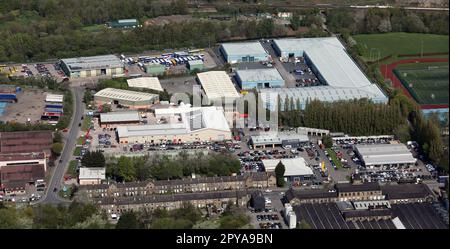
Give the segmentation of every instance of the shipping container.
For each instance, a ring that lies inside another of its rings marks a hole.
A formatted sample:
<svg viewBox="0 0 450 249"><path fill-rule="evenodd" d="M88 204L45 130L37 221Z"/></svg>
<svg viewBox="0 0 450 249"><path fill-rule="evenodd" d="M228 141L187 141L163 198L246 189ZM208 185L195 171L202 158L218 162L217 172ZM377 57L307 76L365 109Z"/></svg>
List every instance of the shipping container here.
<svg viewBox="0 0 450 249"><path fill-rule="evenodd" d="M45 108L45 112L52 113L63 113L63 110L62 109L52 108Z"/></svg>
<svg viewBox="0 0 450 249"><path fill-rule="evenodd" d="M12 101L17 102L17 99L16 94L8 93L0 93L0 101L9 102L10 102Z"/></svg>
<svg viewBox="0 0 450 249"><path fill-rule="evenodd" d="M63 107L63 105L61 104L47 104L46 103L45 108L47 108L62 109Z"/></svg>

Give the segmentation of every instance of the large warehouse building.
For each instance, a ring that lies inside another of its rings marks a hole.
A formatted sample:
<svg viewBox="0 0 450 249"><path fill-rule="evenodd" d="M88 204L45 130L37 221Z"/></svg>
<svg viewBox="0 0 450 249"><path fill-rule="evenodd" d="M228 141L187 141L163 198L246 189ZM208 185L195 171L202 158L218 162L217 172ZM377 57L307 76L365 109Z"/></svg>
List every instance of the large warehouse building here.
<svg viewBox="0 0 450 249"><path fill-rule="evenodd" d="M401 166L412 165L416 163L417 159L415 159L410 151L405 144L374 144L370 145L357 145L355 149L358 156L361 160L363 164L367 167L376 166L374 167L386 166L390 165Z"/></svg>
<svg viewBox="0 0 450 249"><path fill-rule="evenodd" d="M170 114L164 118L160 115L158 124L130 126L118 126L117 131L119 142L123 144L146 143L153 143L157 144L169 141L175 143L188 143L204 141L221 141L231 139L231 132L228 124L225 118L223 108L213 106L209 107L195 107L186 112L186 108L181 108L179 112L172 110L166 112ZM163 109L161 113L165 111Z"/></svg>
<svg viewBox="0 0 450 249"><path fill-rule="evenodd" d="M283 87L285 84L285 82L280 74L277 69L273 68L267 69L257 69L241 70L237 70L236 75L236 80L239 85L241 89L266 88Z"/></svg>
<svg viewBox="0 0 450 249"><path fill-rule="evenodd" d="M224 57L225 61L232 64L242 62L250 62L267 61L269 56L268 54L259 42L255 41L256 42L234 43L225 43L220 46L220 50Z"/></svg>
<svg viewBox="0 0 450 249"><path fill-rule="evenodd" d="M129 107L131 109L148 109L153 104L158 101L159 97L157 94L153 94L144 92L139 92L120 89L110 88L105 88L96 93L94 96L95 103L98 105L109 104L118 104Z"/></svg>
<svg viewBox="0 0 450 249"><path fill-rule="evenodd" d="M305 107L306 101L315 99L329 102L343 100L350 100L364 98L368 98L377 103L387 103L388 99L386 96L376 84L372 84L369 80L347 53L344 47L336 37L328 37L324 38L281 39L274 40L274 49L282 58L299 57L304 57L305 61L318 78L325 86L298 88L261 90L261 95L262 99L270 109L274 109L278 94L283 109L284 107L284 101L287 97L295 102L299 100L301 110Z"/></svg>
<svg viewBox="0 0 450 249"><path fill-rule="evenodd" d="M197 76L200 83L206 95L210 101L212 101L224 98L227 99L235 99L240 97L234 85L230 78L225 71L210 71L208 72L198 73Z"/></svg>
<svg viewBox="0 0 450 249"><path fill-rule="evenodd" d="M62 59L61 62L61 68L67 76L74 78L83 77L100 76L104 75L106 76L110 76L118 74L123 74L124 70L124 65L118 57L114 55L104 55L100 56L85 57Z"/></svg>

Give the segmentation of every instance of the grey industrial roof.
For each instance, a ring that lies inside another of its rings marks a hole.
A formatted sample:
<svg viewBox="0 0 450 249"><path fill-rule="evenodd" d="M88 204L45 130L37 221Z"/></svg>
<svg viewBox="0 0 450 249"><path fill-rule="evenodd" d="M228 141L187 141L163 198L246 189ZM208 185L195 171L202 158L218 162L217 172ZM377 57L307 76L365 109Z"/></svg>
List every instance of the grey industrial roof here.
<svg viewBox="0 0 450 249"><path fill-rule="evenodd" d="M268 55L265 50L259 42L255 41L256 42L249 42L229 43L223 43L221 46L228 56L239 55L259 55L264 54Z"/></svg>
<svg viewBox="0 0 450 249"><path fill-rule="evenodd" d="M338 195L336 191L330 191L326 189L319 189L301 190L297 190L289 189L285 194L288 201L290 201L295 198L297 198L301 200L306 199L310 199L329 198L337 198Z"/></svg>
<svg viewBox="0 0 450 249"><path fill-rule="evenodd" d="M382 193L387 196L385 197L390 200L398 199L421 198L425 198L428 196L433 195L432 191L429 188L426 184L402 184L400 185L385 185L381 187Z"/></svg>
<svg viewBox="0 0 450 249"><path fill-rule="evenodd" d="M255 69L241 70L237 70L236 75L244 82L251 82L272 81L284 81L277 69L273 68L269 68L267 69Z"/></svg>
<svg viewBox="0 0 450 249"><path fill-rule="evenodd" d="M120 89L110 88L106 88L101 90L94 95L94 97L103 97L116 100L133 101L150 101L155 99L159 95L150 93L133 91Z"/></svg>
<svg viewBox="0 0 450 249"><path fill-rule="evenodd" d="M376 209L374 210L357 210L347 211L343 212L344 219L345 218L357 218L362 217L360 218L369 217L387 216L391 216L392 215L392 211L388 209Z"/></svg>
<svg viewBox="0 0 450 249"><path fill-rule="evenodd" d="M122 112L117 112L101 113L100 116L100 122L103 123L125 122L131 122L135 121L139 122L140 119L137 111L126 111Z"/></svg>
<svg viewBox="0 0 450 249"><path fill-rule="evenodd" d="M124 66L122 61L118 57L114 55L102 55L100 56L70 58L60 60L69 68L70 71L91 70L94 69L119 68Z"/></svg>
<svg viewBox="0 0 450 249"><path fill-rule="evenodd" d="M162 124L150 125L128 126L117 126L117 130L119 138L122 138L138 136L147 136L170 135L179 135L188 133L187 127L182 123L176 124Z"/></svg>
<svg viewBox="0 0 450 249"><path fill-rule="evenodd" d="M415 163L416 159L412 155L408 148L403 144L372 144L370 145L357 145L356 149L361 156L366 166L367 165L394 164L409 163Z"/></svg>

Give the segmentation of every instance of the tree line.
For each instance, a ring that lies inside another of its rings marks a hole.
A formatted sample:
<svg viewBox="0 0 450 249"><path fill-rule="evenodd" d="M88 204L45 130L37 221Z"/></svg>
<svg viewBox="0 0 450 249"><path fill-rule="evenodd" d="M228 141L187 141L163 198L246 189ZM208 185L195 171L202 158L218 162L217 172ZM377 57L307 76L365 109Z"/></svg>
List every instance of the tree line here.
<svg viewBox="0 0 450 249"><path fill-rule="evenodd" d="M108 222L108 218L106 213L101 211L95 206L91 204L85 204L77 202L73 202L68 206L60 205L56 206L48 205L43 205L27 206L22 208L18 208L0 202L0 229L98 229L113 228L114 226Z"/></svg>
<svg viewBox="0 0 450 249"><path fill-rule="evenodd" d="M192 156L182 151L179 155L172 159L165 156L158 155L150 157L127 157L123 156L117 159L107 162L106 174L111 178L118 182L143 181L150 179L160 180L179 179L190 176L193 174L205 176L230 176L231 174L240 172L241 166L237 158L228 153L220 153L209 155L199 154Z"/></svg>
<svg viewBox="0 0 450 249"><path fill-rule="evenodd" d="M333 32L349 34L370 33L402 32L419 33L449 34L449 14L442 12L418 12L402 9L393 8L391 9L383 9L371 8L373 9L363 10L335 9L327 10L327 27Z"/></svg>
<svg viewBox="0 0 450 249"><path fill-rule="evenodd" d="M341 101L329 103L316 100L309 101L306 105L304 110L295 110L281 111L279 117L279 123L283 126L297 127L302 126L326 129L336 132L343 132L347 134L358 135L362 135L391 134L397 126L405 122L405 117L401 110L400 105L394 102L392 105L378 104L374 103L366 99L359 99L361 100Z"/></svg>
<svg viewBox="0 0 450 249"><path fill-rule="evenodd" d="M223 21L203 19L195 19L191 22L175 24L168 24L164 26L146 26L128 30L114 29L100 29L95 32L83 29L86 25L99 24L120 18L143 18L173 14L184 14L187 10L184 0L179 0L161 4L155 1L136 0L130 1L107 0L101 1L79 1L45 0L38 4L37 0L20 1L12 0L0 2L0 34L2 38L0 42L0 61L11 61L15 62L30 61L40 61L52 59L124 52L134 53L149 50L162 50L168 48L207 47L221 41L233 38L248 39L281 35L285 33L283 27L274 24L272 20L254 21L247 21L237 20ZM155 7L160 5L165 7Z"/></svg>
<svg viewBox="0 0 450 249"><path fill-rule="evenodd" d="M204 217L199 209L190 204L186 203L181 208L168 211L169 210L159 209L154 210L144 209L137 211L123 213L116 225L116 229L192 229L208 228L233 229L242 228L250 222L250 218L245 214L243 210L236 207L231 203L228 203L224 212L217 217Z"/></svg>

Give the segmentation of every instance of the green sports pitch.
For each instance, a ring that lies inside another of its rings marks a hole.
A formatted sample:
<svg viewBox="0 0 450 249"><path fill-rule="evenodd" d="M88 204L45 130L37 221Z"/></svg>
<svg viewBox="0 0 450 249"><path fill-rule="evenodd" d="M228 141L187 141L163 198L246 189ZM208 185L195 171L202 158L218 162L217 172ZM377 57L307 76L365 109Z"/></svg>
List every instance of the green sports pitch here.
<svg viewBox="0 0 450 249"><path fill-rule="evenodd" d="M416 101L418 103L422 105L435 104L448 104L449 100L449 73L448 62L447 64L425 65L421 65L407 64L397 67L394 72L401 82L402 84Z"/></svg>

